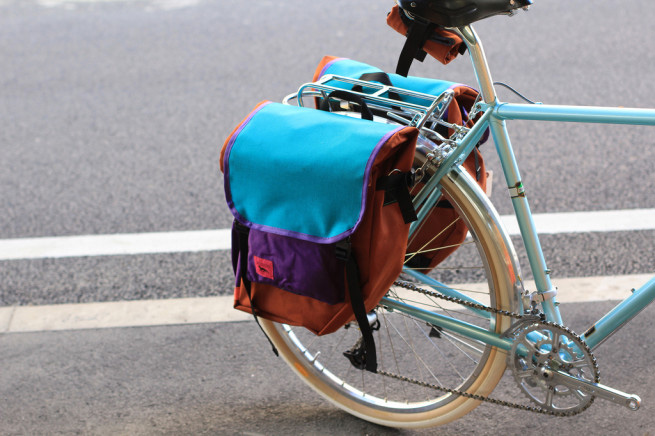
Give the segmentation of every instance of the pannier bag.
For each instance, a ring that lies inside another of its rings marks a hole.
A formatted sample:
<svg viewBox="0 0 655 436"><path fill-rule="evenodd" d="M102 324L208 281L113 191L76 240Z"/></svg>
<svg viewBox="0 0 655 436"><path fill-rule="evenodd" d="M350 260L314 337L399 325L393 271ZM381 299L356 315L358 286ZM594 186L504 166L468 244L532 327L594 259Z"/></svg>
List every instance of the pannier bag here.
<svg viewBox="0 0 655 436"><path fill-rule="evenodd" d="M350 59L331 56L325 56L316 69L313 80L317 81L322 77L329 74L376 82L436 96L447 90L454 91L454 97L444 116L449 123L462 125L468 118L469 113L478 96L478 92L472 88L461 84L447 81L410 76L406 77L396 74L388 74L373 66ZM413 236L408 245L406 266L427 273L453 253L466 238L467 229L447 199L442 199L435 205L434 210L425 219L422 226ZM482 156L477 146L463 163L463 167L473 176L483 190L487 188L487 174ZM353 85L348 85L342 82L330 81L329 85L351 89ZM442 126L437 126L443 130L437 132L447 137L453 132ZM486 140L489 134L485 134L478 146ZM423 185L419 183L414 188L415 192ZM469 120L468 127L472 127L473 122ZM359 92L367 92L365 87ZM420 100L410 102L420 104ZM415 167L420 167L418 160ZM396 98L392 95L388 98Z"/></svg>
<svg viewBox="0 0 655 436"><path fill-rule="evenodd" d="M408 189L418 131L415 127L402 127L345 116L313 109L263 101L240 123L226 140L221 153L221 163L227 202L235 218L233 229L233 263L236 279L234 307L269 320L304 327L319 335L331 333L356 318L364 336L367 369L375 370L374 348L366 313L374 309L402 270L410 223L415 217Z"/></svg>

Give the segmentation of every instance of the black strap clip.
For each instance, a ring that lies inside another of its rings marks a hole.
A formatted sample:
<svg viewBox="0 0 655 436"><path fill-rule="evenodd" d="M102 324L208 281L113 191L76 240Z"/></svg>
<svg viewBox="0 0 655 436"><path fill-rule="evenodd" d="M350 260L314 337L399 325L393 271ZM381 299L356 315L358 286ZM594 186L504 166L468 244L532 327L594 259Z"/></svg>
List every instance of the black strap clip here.
<svg viewBox="0 0 655 436"><path fill-rule="evenodd" d="M414 183L414 172L403 172L396 170L386 176L380 177L376 184L376 190L385 190L384 206L398 202L405 223L408 224L418 219L412 201L409 189Z"/></svg>
<svg viewBox="0 0 655 436"><path fill-rule="evenodd" d="M346 262L350 259L351 255L352 248L352 244L349 237L336 243L335 244L335 252L337 259Z"/></svg>

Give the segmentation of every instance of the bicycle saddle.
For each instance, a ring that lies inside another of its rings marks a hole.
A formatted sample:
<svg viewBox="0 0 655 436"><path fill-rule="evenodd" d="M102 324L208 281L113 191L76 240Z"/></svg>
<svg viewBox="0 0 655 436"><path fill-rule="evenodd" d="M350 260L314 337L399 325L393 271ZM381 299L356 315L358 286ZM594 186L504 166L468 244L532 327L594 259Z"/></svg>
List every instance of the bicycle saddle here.
<svg viewBox="0 0 655 436"><path fill-rule="evenodd" d="M428 21L444 27L458 27L467 25L471 23L494 15L511 13L513 10L531 5L533 0L397 0L399 6L409 13Z"/></svg>

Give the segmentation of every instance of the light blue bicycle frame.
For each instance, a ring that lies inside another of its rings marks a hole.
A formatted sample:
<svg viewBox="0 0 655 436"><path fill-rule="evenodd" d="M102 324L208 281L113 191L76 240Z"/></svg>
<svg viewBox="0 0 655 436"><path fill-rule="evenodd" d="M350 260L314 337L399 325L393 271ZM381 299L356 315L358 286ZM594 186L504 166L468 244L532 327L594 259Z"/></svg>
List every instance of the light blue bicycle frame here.
<svg viewBox="0 0 655 436"><path fill-rule="evenodd" d="M472 27L468 26L457 29L469 50L482 98L476 107L482 114L470 132L459 142L456 149L430 181L436 189L424 189L423 192L431 192L428 198L418 199L424 206L421 211L428 211L437 200L440 194L437 184L454 163L471 152L485 130L490 129L501 163L535 282L538 294L549 297L542 298L542 309L548 320L562 324L562 320L554 298L550 298L554 291L529 206L506 126L506 120L562 121L571 122L641 125L655 125L655 109L641 109L501 103L497 98L482 46ZM582 337L592 350L619 329L655 299L655 276L594 324ZM511 350L511 340L482 328L438 314L411 306L386 297L383 302L386 307L406 312L439 326L505 350ZM463 297L457 291L447 288L425 275L415 271L404 271L426 283L433 282L435 289L448 295ZM419 213L419 222L426 216Z"/></svg>

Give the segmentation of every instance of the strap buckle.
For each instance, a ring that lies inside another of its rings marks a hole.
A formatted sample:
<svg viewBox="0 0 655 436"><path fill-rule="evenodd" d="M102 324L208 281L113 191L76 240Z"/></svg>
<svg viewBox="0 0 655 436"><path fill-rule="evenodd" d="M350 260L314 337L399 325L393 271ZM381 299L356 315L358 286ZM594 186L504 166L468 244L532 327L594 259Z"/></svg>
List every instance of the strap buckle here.
<svg viewBox="0 0 655 436"><path fill-rule="evenodd" d="M349 237L340 241L335 244L335 254L337 259L345 262L349 260L351 256L352 248L352 244Z"/></svg>

